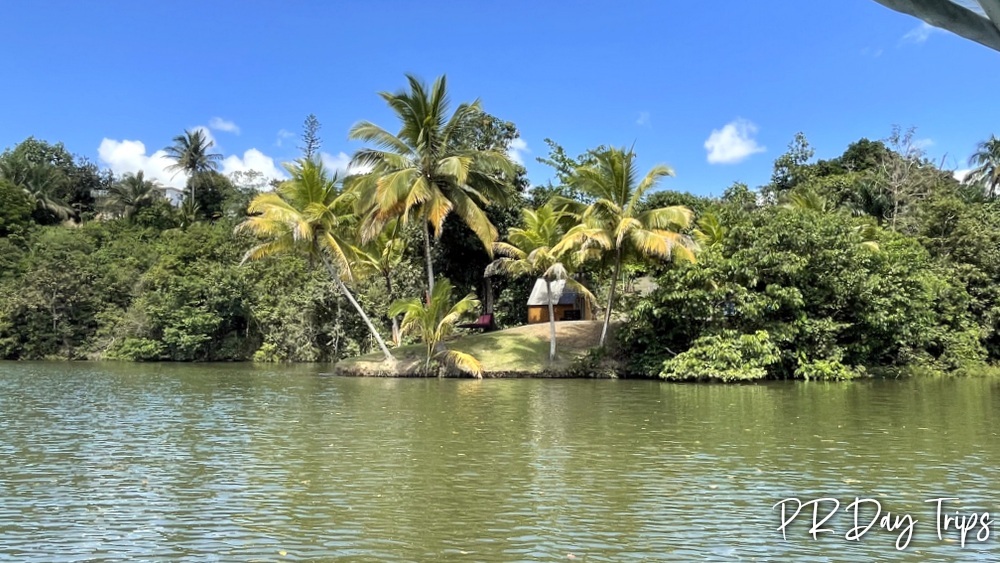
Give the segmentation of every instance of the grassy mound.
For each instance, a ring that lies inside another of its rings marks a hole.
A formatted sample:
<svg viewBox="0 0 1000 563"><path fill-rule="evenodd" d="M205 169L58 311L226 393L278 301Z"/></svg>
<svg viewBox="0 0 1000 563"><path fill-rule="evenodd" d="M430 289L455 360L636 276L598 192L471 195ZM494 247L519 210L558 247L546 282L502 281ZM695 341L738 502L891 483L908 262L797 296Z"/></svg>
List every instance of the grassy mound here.
<svg viewBox="0 0 1000 563"><path fill-rule="evenodd" d="M551 365L548 360L549 342L549 323L528 325L489 333L459 334L445 343L446 348L471 354L482 362L485 377L521 377L544 376L552 377L576 375L568 372L590 350L597 347L600 338L601 321L564 321L556 323L557 360ZM334 367L334 373L340 375L401 377L423 375L419 372L423 366L425 349L422 344L399 347L391 350L397 361L394 365L386 364L380 352L340 361Z"/></svg>

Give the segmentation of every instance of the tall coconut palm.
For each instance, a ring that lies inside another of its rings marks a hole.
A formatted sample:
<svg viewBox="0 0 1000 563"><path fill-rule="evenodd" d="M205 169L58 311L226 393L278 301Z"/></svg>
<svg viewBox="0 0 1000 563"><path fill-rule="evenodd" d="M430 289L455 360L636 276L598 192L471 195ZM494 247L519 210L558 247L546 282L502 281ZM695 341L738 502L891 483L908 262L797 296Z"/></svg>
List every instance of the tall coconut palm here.
<svg viewBox="0 0 1000 563"><path fill-rule="evenodd" d="M966 178L967 182L979 184L983 184L987 191L989 197L994 197L1000 184L1000 139L992 135L989 139L978 144L976 152L970 158L970 165L974 167Z"/></svg>
<svg viewBox="0 0 1000 563"><path fill-rule="evenodd" d="M322 164L314 160L303 160L298 163L284 166L292 178L282 183L275 191L257 195L249 204L248 213L255 214L236 227L237 231L249 232L267 240L250 249L244 257L243 261L260 259L277 254L295 252L305 255L312 261L322 263L342 293L359 314L388 361L394 361L381 336L344 281L351 279L351 261L354 254L350 239L354 231L354 221L352 195L343 193L338 189L336 176L329 178Z"/></svg>
<svg viewBox="0 0 1000 563"><path fill-rule="evenodd" d="M461 104L450 116L445 77L439 77L429 89L415 77L407 74L410 90L380 94L401 122L397 135L370 122L360 122L350 130L348 137L376 145L356 152L351 166L370 171L351 179L360 196L360 206L369 213L364 238L369 239L379 232L386 221L399 216L405 224L411 215L422 223L429 291L434 289L434 275L431 254L431 227L435 236L440 236L445 219L453 212L477 235L489 252L497 237L497 231L485 214L484 207L492 202L506 199L508 186L502 179L514 175L514 167L506 153L495 150L478 150L461 144L462 133L482 111L478 100L470 104Z"/></svg>
<svg viewBox="0 0 1000 563"><path fill-rule="evenodd" d="M128 173L122 179L111 186L108 190L108 194L103 203L104 207L116 213L121 213L126 220L130 220L139 209L154 202L162 196L162 189L155 180L146 180L144 172L140 170L137 174Z"/></svg>
<svg viewBox="0 0 1000 563"><path fill-rule="evenodd" d="M569 248L559 245L565 233L560 223L565 213L555 210L552 205L546 205L536 210L526 209L522 210L524 228L512 228L508 235L508 242L499 242L494 244L494 253L501 256L489 264L486 269L486 276L501 274L514 276L529 275L543 279L546 285L549 317L550 339L549 360L553 362L556 356L556 342L555 317L551 282L564 279L567 285L575 288L587 298L593 300L593 296L586 288L570 277L567 265L572 266L573 255L569 253Z"/></svg>
<svg viewBox="0 0 1000 563"><path fill-rule="evenodd" d="M416 298L405 299L394 302L389 309L389 315L403 315L402 328L403 333L412 332L420 334L426 349L425 371L430 369L431 363L434 359L480 378L482 377L482 366L478 359L467 353L438 347L441 343L454 329L457 323L465 313L475 310L479 305L479 301L471 293L456 303L452 304L451 297L453 286L447 278L440 278L435 284L426 302Z"/></svg>
<svg viewBox="0 0 1000 563"><path fill-rule="evenodd" d="M576 214L579 224L570 229L560 247L574 245L608 260L613 268L613 276L599 345L605 344L617 287L621 281L621 267L626 260L654 257L664 259L672 257L693 262L697 246L691 238L681 232L691 226L693 215L689 207L673 206L642 210L643 197L664 177L673 175L673 170L664 165L656 165L640 180L634 163L635 155L631 149L609 148L592 152L593 160L591 164L578 167L571 176L571 184L592 201L589 205L568 201L562 201L563 208Z"/></svg>
<svg viewBox="0 0 1000 563"><path fill-rule="evenodd" d="M169 158L175 162L165 169L174 172L174 175L183 172L189 176L190 196L193 201L195 197L194 186L195 182L190 181L200 174L218 170L219 162L223 155L209 152L214 145L214 141L210 140L203 129L199 129L192 130L185 130L183 134L173 138L174 144L163 149Z"/></svg>

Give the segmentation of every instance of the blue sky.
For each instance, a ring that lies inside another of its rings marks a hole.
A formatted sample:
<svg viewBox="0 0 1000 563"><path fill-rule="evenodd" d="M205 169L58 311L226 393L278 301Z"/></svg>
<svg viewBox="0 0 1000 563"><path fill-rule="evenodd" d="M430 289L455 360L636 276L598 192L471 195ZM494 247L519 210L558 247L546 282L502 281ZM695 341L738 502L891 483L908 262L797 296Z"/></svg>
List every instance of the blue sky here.
<svg viewBox="0 0 1000 563"><path fill-rule="evenodd" d="M5 81L0 91L0 147L10 147L29 136L66 144L67 148L119 173L142 168L165 183L184 181L159 172L164 162L155 154L186 128L208 127L230 171L251 168L278 175L281 162L294 159L303 120L309 112L318 115L327 162L342 164L359 145L346 139L349 127L363 118L395 130L396 123L376 92L403 88L407 71L428 80L447 73L453 103L480 98L487 111L518 124L524 144L518 152L535 184L546 183L552 172L534 159L547 153L543 138L553 138L574 155L599 144L635 145L643 169L664 162L677 171L662 187L718 195L735 180L755 186L768 182L772 165L798 130L804 132L822 159L837 156L854 139L887 137L893 124L914 127L929 156L953 169L963 169L976 143L1000 131L1000 54L867 0L811 1L623 2L388 2L264 1L80 2L6 2L0 43Z"/></svg>

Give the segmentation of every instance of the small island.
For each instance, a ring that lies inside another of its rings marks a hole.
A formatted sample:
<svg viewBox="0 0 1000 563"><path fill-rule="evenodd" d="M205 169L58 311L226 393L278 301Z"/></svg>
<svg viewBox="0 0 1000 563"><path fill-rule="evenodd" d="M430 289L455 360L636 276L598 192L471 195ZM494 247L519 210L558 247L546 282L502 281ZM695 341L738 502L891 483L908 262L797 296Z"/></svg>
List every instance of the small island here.
<svg viewBox="0 0 1000 563"><path fill-rule="evenodd" d="M185 191L170 191L140 172L117 176L69 153L64 146L30 138L0 154L0 358L188 362L235 361L333 363L332 372L346 375L504 377L636 377L677 381L832 380L917 374L988 373L1000 358L1000 222L996 198L1000 180L1000 140L993 135L973 149L967 170L952 172L927 159L914 129L893 128L883 140L859 139L834 158L819 159L803 133L774 162L771 182L753 189L737 182L709 197L666 188L675 171L665 164L638 165L637 147L598 146L574 157L551 139L546 163L555 175L546 185L533 184L511 154L520 133L514 124L487 113L479 101L451 105L444 75L429 83L407 74L405 88L380 94L396 123L356 122L347 136L363 145L340 170L329 166L320 149L319 120L311 114L304 122L300 158L286 164L282 180L245 172L223 175L207 129L187 129L162 150L174 174L186 177Z"/></svg>

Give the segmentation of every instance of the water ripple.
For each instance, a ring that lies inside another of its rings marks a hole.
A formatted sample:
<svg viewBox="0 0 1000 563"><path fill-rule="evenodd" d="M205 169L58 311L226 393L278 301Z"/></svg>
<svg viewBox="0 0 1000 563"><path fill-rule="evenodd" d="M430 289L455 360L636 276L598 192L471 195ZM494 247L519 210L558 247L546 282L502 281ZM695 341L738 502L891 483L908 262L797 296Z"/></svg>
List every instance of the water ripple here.
<svg viewBox="0 0 1000 563"><path fill-rule="evenodd" d="M0 561L174 560L193 561L359 560L364 561L674 561L1000 559L995 540L958 546L954 532L939 541L926 498L960 496L953 509L992 512L1000 503L993 491L993 470L1000 458L995 428L1000 394L990 380L702 386L620 381L523 381L355 380L320 377L313 368L263 369L250 366L150 366L37 363L0 365ZM794 523L783 541L773 504L792 495L804 499L834 496L846 505L856 496L878 498L887 511L914 513L919 520L911 546L904 552L894 550L895 532L873 532L861 542L844 541L848 516L831 520L837 532L812 540L803 521Z"/></svg>

